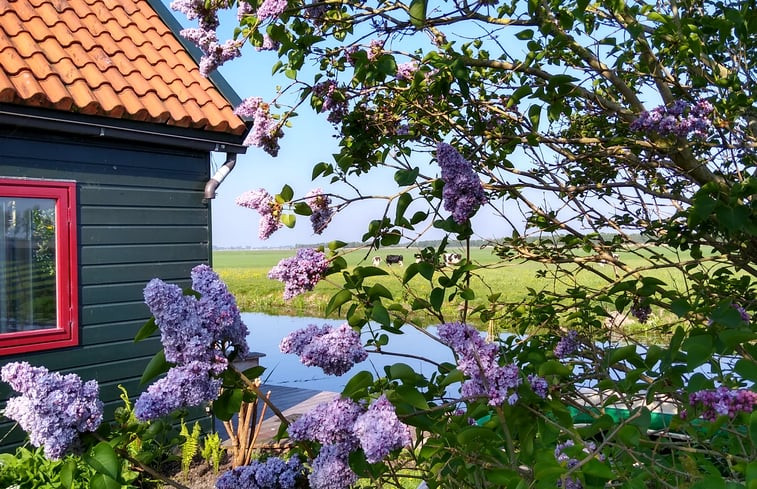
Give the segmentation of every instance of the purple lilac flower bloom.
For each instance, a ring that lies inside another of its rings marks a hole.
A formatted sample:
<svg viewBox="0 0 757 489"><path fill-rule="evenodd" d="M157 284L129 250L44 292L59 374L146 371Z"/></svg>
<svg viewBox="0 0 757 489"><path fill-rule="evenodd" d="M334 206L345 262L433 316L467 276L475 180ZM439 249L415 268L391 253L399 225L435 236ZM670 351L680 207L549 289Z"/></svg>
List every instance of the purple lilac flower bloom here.
<svg viewBox="0 0 757 489"><path fill-rule="evenodd" d="M343 489L351 486L357 481L358 477L349 466L348 458L351 448L343 444L334 444L322 447L318 455L312 462L312 471L309 477L309 481L311 489Z"/></svg>
<svg viewBox="0 0 757 489"><path fill-rule="evenodd" d="M563 337L559 341L554 350L554 354L558 359L562 359L573 353L577 350L579 345L578 340L578 334L575 330L571 330Z"/></svg>
<svg viewBox="0 0 757 489"><path fill-rule="evenodd" d="M272 156L277 156L280 146L278 141L283 135L279 124L271 115L269 111L269 105L261 102L257 107L252 116L253 120L253 126L243 144L250 146L260 147Z"/></svg>
<svg viewBox="0 0 757 489"><path fill-rule="evenodd" d="M366 455L366 460L370 463L375 463L381 461L393 450L409 446L412 442L411 431L409 427L400 421L396 415L394 406L382 395L369 406L368 410L356 419L353 430Z"/></svg>
<svg viewBox="0 0 757 489"><path fill-rule="evenodd" d="M338 398L328 402L319 404L289 425L288 434L295 441L301 441L305 440L316 441L324 445L341 444L350 449L357 448L359 443L353 432L353 427L359 415L363 413L364 409L349 398Z"/></svg>
<svg viewBox="0 0 757 489"><path fill-rule="evenodd" d="M256 48L259 51L277 51L280 46L280 42L273 40L267 33L263 35L263 41L262 45Z"/></svg>
<svg viewBox="0 0 757 489"><path fill-rule="evenodd" d="M248 465L235 468L222 474L216 481L216 489L294 489L304 482L305 470L297 455L293 455L288 461L277 457L270 457L263 461L254 460Z"/></svg>
<svg viewBox="0 0 757 489"><path fill-rule="evenodd" d="M261 97L248 97L241 102L234 111L235 114L241 117L246 118L252 118L260 105L264 103Z"/></svg>
<svg viewBox="0 0 757 489"><path fill-rule="evenodd" d="M79 433L95 431L103 420L103 403L99 399L99 386L95 380L84 382L75 374L62 375L57 372L49 372L45 367L32 367L28 362L14 362L5 365L0 371L0 378L22 395L9 399L3 412L5 416L17 422L28 434L32 445L44 448L45 456L51 459L60 459L69 448L77 442Z"/></svg>
<svg viewBox="0 0 757 489"><path fill-rule="evenodd" d="M757 405L757 393L746 389L730 389L724 386L711 390L703 390L692 393L689 399L690 405L694 406L698 404L702 405L704 409L701 415L705 420L714 421L721 415L727 415L732 419L740 412L751 413Z"/></svg>
<svg viewBox="0 0 757 489"><path fill-rule="evenodd" d="M260 6L257 11L257 16L260 20L271 19L275 19L279 17L284 11L287 7L287 0L264 0Z"/></svg>
<svg viewBox="0 0 757 489"><path fill-rule="evenodd" d="M184 13L188 20L198 19L200 28L207 30L213 30L217 28L219 24L217 13L218 6L216 2L211 2L207 5L205 0L174 0L170 5L171 9Z"/></svg>
<svg viewBox="0 0 757 489"><path fill-rule="evenodd" d="M521 382L518 367L514 364L500 366L497 361L499 350L496 344L486 341L476 329L463 323L456 322L442 324L437 331L442 341L453 349L458 359L458 369L469 378L463 384L461 390L463 397L478 397L483 396L488 398L488 403L493 406L500 405L506 401L511 405L517 402L518 396L514 391Z"/></svg>
<svg viewBox="0 0 757 489"><path fill-rule="evenodd" d="M333 209L330 208L331 200L329 196L323 194L322 189L317 188L312 190L305 195L306 202L312 212L310 219L314 233L321 234L329 224L333 215Z"/></svg>
<svg viewBox="0 0 757 489"><path fill-rule="evenodd" d="M348 111L348 104L343 92L339 89L336 82L332 80L328 80L320 83L313 87L313 96L322 99L322 103L321 110L329 112L327 120L333 124L340 123Z"/></svg>
<svg viewBox="0 0 757 489"><path fill-rule="evenodd" d="M227 61L234 59L241 56L241 52L242 42L235 40L227 40L222 43L212 42L208 45L207 49L203 50L204 54L201 58L199 66L200 73L206 77L214 70Z"/></svg>
<svg viewBox="0 0 757 489"><path fill-rule="evenodd" d="M466 160L451 145L440 142L437 146L437 160L441 169L441 177L444 182L443 197L445 210L452 212L453 220L459 224L463 224L476 212L479 207L487 202L483 187L478 176L473 170L471 164Z"/></svg>
<svg viewBox="0 0 757 489"><path fill-rule="evenodd" d="M240 0L238 4L237 13L237 18L239 22L247 15L253 14L254 12L252 5L245 0Z"/></svg>
<svg viewBox="0 0 757 489"><path fill-rule="evenodd" d="M187 28L180 31L180 35L198 46L204 53L211 49L211 45L217 44L218 40L217 35L215 31L198 28Z"/></svg>
<svg viewBox="0 0 757 489"><path fill-rule="evenodd" d="M135 404L134 412L137 419L144 421L158 418L182 407L198 406L217 399L220 393L221 380L210 376L212 365L202 362L191 362L187 364L174 367L169 370L166 376L151 384L148 388L137 400Z"/></svg>
<svg viewBox="0 0 757 489"><path fill-rule="evenodd" d="M643 111L630 127L632 130L658 134L666 136L705 138L712 124L709 117L714 109L709 101L701 99L692 106L681 100L676 101L669 107L660 106L650 111Z"/></svg>
<svg viewBox="0 0 757 489"><path fill-rule="evenodd" d="M547 381L543 378L535 374L529 374L527 378L530 384L532 389L535 394L542 398L546 398L548 391L548 385Z"/></svg>
<svg viewBox="0 0 757 489"><path fill-rule="evenodd" d="M369 61L375 61L383 52L383 41L376 39L370 41L369 48L367 52L367 57Z"/></svg>
<svg viewBox="0 0 757 489"><path fill-rule="evenodd" d="M418 61L409 61L411 62L402 63L397 65L396 78L399 80L411 81L418 69Z"/></svg>
<svg viewBox="0 0 757 489"><path fill-rule="evenodd" d="M646 323L652 312L651 307L647 302L642 300L637 297L634 300L633 304L630 309L630 313L642 324Z"/></svg>
<svg viewBox="0 0 757 489"><path fill-rule="evenodd" d="M336 328L332 328L326 325L322 327L310 325L306 328L295 331L283 339L280 345L280 350L284 353L293 353L299 355L302 363L308 366L319 366L326 374L340 376L348 371L357 363L364 361L367 357L367 353L361 344L359 334L346 323Z"/></svg>
<svg viewBox="0 0 757 489"><path fill-rule="evenodd" d="M206 265L198 265L191 270L193 290L200 293L200 298L184 294L178 286L153 278L144 289L145 301L154 316L160 331L166 360L174 364L166 376L153 384L140 396L135 405L135 415L142 420L152 419L167 414L178 407L199 405L218 398L221 382L216 377L228 368L227 355L233 352L244 354L248 352L246 338L249 331L242 320L234 298L216 273Z"/></svg>
<svg viewBox="0 0 757 489"><path fill-rule="evenodd" d="M263 240L268 239L274 232L282 227L280 219L282 206L266 190L262 189L250 190L237 197L236 202L237 205L255 210L258 212L261 218L259 222L259 238Z"/></svg>
<svg viewBox="0 0 757 489"><path fill-rule="evenodd" d="M323 278L329 264L324 253L311 248L303 248L298 250L296 256L283 259L273 268L268 273L269 278L282 281L285 285L284 294L284 298L288 300L297 295L313 289L318 282Z"/></svg>
<svg viewBox="0 0 757 489"><path fill-rule="evenodd" d="M243 322L234 297L229 291L227 286L213 270L207 265L202 264L193 268L191 272L192 282L192 288L201 294L198 305L200 319L205 327L212 333L214 341L234 348L239 355L244 356L249 352L247 341L249 330Z"/></svg>

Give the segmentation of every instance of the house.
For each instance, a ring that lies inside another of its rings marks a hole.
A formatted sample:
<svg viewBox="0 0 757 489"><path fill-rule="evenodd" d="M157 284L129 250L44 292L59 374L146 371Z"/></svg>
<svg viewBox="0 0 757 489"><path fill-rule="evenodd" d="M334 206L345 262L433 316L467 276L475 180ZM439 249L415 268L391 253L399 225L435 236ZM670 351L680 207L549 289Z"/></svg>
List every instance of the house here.
<svg viewBox="0 0 757 489"><path fill-rule="evenodd" d="M191 267L211 260L211 218L209 201L216 183L211 179L211 153L220 153L232 167L248 128L232 111L239 99L220 78L203 78L189 49L178 36L178 24L159 0L0 0L0 209L0 365L19 360L99 381L107 415L119 404L120 383L134 396L142 389L138 381L148 361L161 348L157 336L135 344L132 339L150 315L142 296L143 287L153 276L188 287ZM24 435L17 430L0 443L0 450L18 443ZM11 393L3 384L0 398L5 401ZM0 425L0 433L5 434L10 424Z"/></svg>

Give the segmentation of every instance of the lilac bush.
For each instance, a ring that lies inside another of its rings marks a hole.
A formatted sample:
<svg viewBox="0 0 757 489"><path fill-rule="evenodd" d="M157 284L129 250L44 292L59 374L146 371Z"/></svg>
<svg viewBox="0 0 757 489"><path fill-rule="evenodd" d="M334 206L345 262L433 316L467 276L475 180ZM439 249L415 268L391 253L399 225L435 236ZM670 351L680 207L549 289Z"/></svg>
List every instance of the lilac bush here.
<svg viewBox="0 0 757 489"><path fill-rule="evenodd" d="M752 413L757 407L757 392L745 389L732 389L725 386L721 386L716 389L702 390L691 393L689 397L690 406L701 406L702 410L701 415L705 420L714 421L720 416L727 416L732 419L739 413Z"/></svg>
<svg viewBox="0 0 757 489"><path fill-rule="evenodd" d="M4 365L0 371L0 378L22 395L8 399L3 415L17 422L22 429L28 433L30 442L37 447L43 447L45 456L51 459L59 459L77 444L79 433L96 431L103 418L103 404L99 397L99 385L94 379L84 382L75 374L63 375L57 372L49 372L45 367L34 367L26 362L14 362Z"/></svg>
<svg viewBox="0 0 757 489"><path fill-rule="evenodd" d="M301 486L306 476L305 468L296 454L286 460L276 457L270 457L264 460L254 460L248 465L231 469L220 476L217 480L215 485L216 489L294 489Z"/></svg>
<svg viewBox="0 0 757 489"><path fill-rule="evenodd" d="M288 300L302 293L312 290L319 281L322 280L329 265L329 263L324 253L311 248L302 248L297 251L296 256L283 259L273 268L268 272L268 277L272 279L276 279L284 282L285 287L284 292L284 298Z"/></svg>
<svg viewBox="0 0 757 489"><path fill-rule="evenodd" d="M284 353L292 353L298 355L304 365L321 367L326 374L340 376L347 372L357 363L364 361L367 357L367 353L362 344L358 333L346 323L334 328L325 325L321 327L314 325L292 332L283 339L280 345L280 350Z"/></svg>
<svg viewBox="0 0 757 489"><path fill-rule="evenodd" d="M369 463L375 463L381 461L391 452L397 449L410 446L412 441L410 428L399 420L396 415L394 406L382 395L368 407L367 411L359 416L355 421L353 431L365 453L366 459Z"/></svg>

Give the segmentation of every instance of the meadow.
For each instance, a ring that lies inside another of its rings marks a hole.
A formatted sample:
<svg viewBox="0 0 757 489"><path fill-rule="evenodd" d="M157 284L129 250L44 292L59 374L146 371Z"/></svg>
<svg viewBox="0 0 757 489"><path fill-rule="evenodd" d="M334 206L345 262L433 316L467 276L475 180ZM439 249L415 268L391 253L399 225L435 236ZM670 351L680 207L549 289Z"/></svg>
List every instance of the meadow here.
<svg viewBox="0 0 757 489"><path fill-rule="evenodd" d="M320 282L312 292L298 296L289 301L282 299L283 283L267 278L268 271L282 259L294 255L295 249L275 250L216 250L213 254L214 268L228 285L243 312L259 312L276 315L325 317L327 301L339 290L340 275L333 275ZM491 294L500 294L499 302L517 303L525 298L530 290L562 293L571 288L591 289L603 285L603 280L590 271L575 268L559 276L554 275L555 266L531 262L504 262L489 248L475 248L470 251L470 260L480 267L474 273L469 286L475 296L470 302L473 306L484 303ZM382 257L381 267L389 275L367 278L365 284L380 283L388 289L396 300L410 303L414 295L427 296L431 289L431 283L419 275L411 279L406 287L402 287L402 278L406 268L414 262L413 255L418 251L411 248L388 248L368 254L364 249L352 250L344 255L349 267L372 265L373 256ZM630 267L649 266L646 256L655 255L678 262L678 258L670 250L658 248L640 248L618 255ZM674 268L664 268L644 273L655 277L670 285L681 285L681 278ZM610 265L593 264L594 269L612 278L622 277L620 270ZM404 265L386 265L386 254L401 254L404 258ZM459 312L450 305L445 305L442 311L448 320L459 320ZM435 319L418 315L412 318L419 323L433 323ZM437 274L449 274L453 268L444 266ZM447 296L453 289L446 289ZM463 251L452 249L447 251Z"/></svg>

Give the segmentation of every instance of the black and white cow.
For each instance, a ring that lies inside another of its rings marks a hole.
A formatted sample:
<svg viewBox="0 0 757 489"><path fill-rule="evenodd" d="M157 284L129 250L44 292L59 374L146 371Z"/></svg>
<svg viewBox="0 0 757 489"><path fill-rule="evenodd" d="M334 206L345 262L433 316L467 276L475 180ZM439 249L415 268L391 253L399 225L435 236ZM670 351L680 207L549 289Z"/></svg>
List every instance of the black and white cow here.
<svg viewBox="0 0 757 489"><path fill-rule="evenodd" d="M456 265L461 262L462 257L460 253L444 253L443 257L444 261L444 264L448 266Z"/></svg>
<svg viewBox="0 0 757 489"><path fill-rule="evenodd" d="M374 256L373 260L372 261L373 266L377 267L380 266L382 260L380 256Z"/></svg>
<svg viewBox="0 0 757 489"><path fill-rule="evenodd" d="M386 256L385 260L387 265L391 265L396 264L403 266L403 256L401 255L397 255L391 254Z"/></svg>

